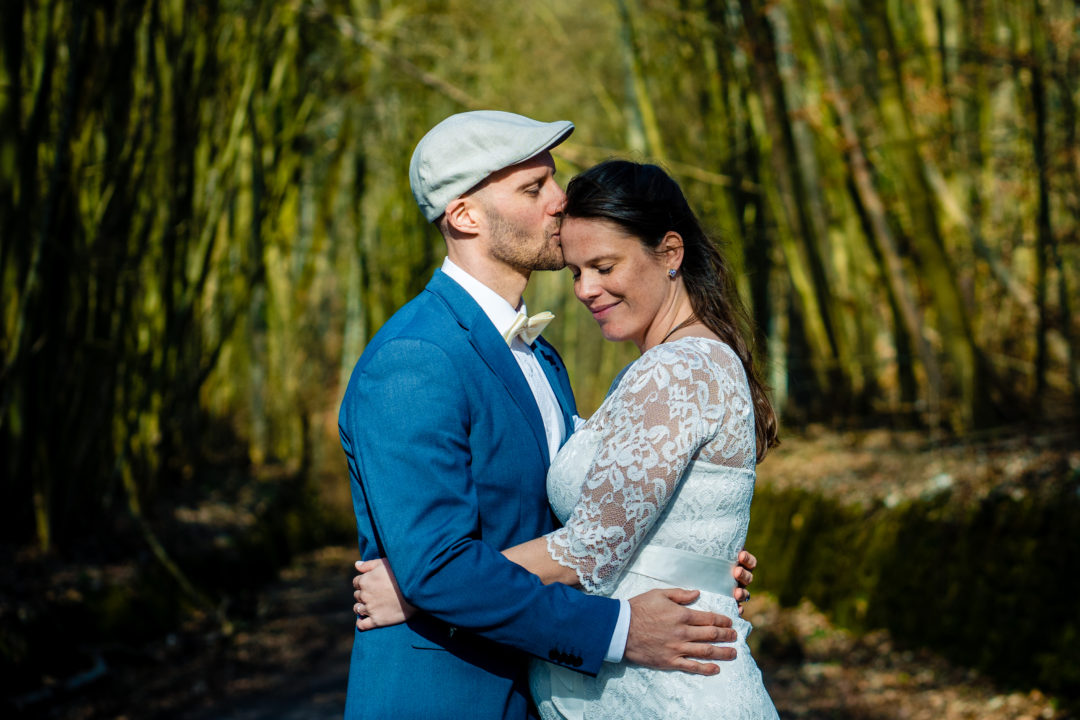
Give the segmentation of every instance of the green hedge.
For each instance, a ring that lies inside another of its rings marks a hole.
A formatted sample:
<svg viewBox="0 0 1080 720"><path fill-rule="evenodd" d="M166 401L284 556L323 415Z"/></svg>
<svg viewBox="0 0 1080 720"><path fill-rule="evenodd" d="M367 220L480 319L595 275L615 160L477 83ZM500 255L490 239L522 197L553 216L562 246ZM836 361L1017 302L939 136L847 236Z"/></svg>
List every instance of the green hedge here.
<svg viewBox="0 0 1080 720"><path fill-rule="evenodd" d="M793 605L806 597L840 625L858 631L882 628L889 630L900 645L930 647L956 662L982 671L1009 686L1032 686L1074 702L1080 699L1080 480L1074 477L1059 487L1039 492L995 491L980 499L954 503L950 492L889 506L881 501L868 508L805 490L758 488L747 546L762 560L754 584L777 595L783 605Z"/></svg>

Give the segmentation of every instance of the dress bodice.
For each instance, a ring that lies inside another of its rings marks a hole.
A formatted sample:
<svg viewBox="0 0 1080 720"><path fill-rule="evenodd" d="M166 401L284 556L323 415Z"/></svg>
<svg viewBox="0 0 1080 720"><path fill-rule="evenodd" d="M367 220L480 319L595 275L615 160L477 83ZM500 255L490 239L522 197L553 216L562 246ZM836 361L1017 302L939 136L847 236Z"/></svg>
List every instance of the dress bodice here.
<svg viewBox="0 0 1080 720"><path fill-rule="evenodd" d="M548 550L559 563L575 568L585 590L610 595L620 575L639 547L646 544L685 550L721 560L733 560L745 542L754 483L755 448L753 407L741 362L727 344L701 338L686 338L650 349L626 369L601 407L565 444L548 471L548 499L564 527L548 535Z"/></svg>
<svg viewBox="0 0 1080 720"><path fill-rule="evenodd" d="M539 712L545 720L609 720L707 717L719 720L774 720L778 717L745 641L751 625L739 616L731 591L730 567L745 540L754 485L755 443L753 406L742 363L726 343L699 338L686 338L652 348L626 369L596 413L570 437L548 469L548 499L564 527L547 535L549 554L561 564L574 568L585 592L628 598L659 587L688 587L703 590L691 607L728 615L737 633L735 660L718 663L721 671L712 677L654 670L625 663L606 663L595 678L536 660L531 665L530 685ZM714 590L695 569L703 567L714 576L727 577L727 591ZM642 573L642 559L651 567Z"/></svg>

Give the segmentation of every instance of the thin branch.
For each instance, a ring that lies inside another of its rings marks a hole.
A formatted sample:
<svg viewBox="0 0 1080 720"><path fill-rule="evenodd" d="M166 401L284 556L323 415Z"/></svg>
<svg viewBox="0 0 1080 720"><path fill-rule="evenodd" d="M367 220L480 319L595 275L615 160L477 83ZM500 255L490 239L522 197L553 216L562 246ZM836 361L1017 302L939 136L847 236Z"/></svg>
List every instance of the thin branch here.
<svg viewBox="0 0 1080 720"><path fill-rule="evenodd" d="M340 15L332 16L327 12L311 11L314 19L328 19L333 22L342 36L351 41L360 44L410 77L467 109L480 109L486 106L480 100L444 79L422 69L381 42L371 37L351 22L348 17Z"/></svg>

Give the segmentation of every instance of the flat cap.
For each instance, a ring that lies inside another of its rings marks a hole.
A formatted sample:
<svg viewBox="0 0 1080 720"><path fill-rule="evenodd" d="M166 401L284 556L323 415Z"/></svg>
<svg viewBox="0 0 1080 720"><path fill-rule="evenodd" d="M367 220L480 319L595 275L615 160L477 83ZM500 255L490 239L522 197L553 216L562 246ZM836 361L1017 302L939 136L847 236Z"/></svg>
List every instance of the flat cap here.
<svg viewBox="0 0 1080 720"><path fill-rule="evenodd" d="M531 158L562 143L573 132L574 126L570 121L541 122L509 112L485 110L452 115L435 126L420 140L411 158L409 175L412 192L426 219L430 222L442 215L449 202L476 186L493 173Z"/></svg>

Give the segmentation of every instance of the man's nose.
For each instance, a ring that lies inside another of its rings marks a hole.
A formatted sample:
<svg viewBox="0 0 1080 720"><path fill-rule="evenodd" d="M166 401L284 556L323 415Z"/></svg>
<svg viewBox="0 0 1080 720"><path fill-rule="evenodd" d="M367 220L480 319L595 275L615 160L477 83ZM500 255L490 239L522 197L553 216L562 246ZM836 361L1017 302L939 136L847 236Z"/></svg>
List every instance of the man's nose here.
<svg viewBox="0 0 1080 720"><path fill-rule="evenodd" d="M557 192L553 198L549 207L549 213L553 215L558 215L562 213L566 206L567 202L567 197L565 193L561 188L557 188Z"/></svg>

